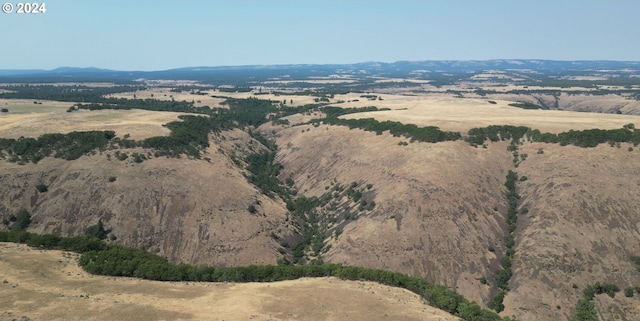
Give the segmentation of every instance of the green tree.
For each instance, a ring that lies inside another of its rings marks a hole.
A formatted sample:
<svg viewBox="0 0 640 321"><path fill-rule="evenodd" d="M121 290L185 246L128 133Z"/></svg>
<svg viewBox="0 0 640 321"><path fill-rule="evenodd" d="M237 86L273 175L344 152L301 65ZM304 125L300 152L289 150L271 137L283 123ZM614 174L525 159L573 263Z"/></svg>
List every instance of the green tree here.
<svg viewBox="0 0 640 321"><path fill-rule="evenodd" d="M596 309L595 304L592 300L587 297L584 297L580 299L576 305L576 309L575 316L570 321L598 321L598 314Z"/></svg>
<svg viewBox="0 0 640 321"><path fill-rule="evenodd" d="M105 239L108 233L109 232L105 230L102 220L99 220L97 224L95 225L89 226L85 231L85 236L89 238L96 238L101 240Z"/></svg>
<svg viewBox="0 0 640 321"><path fill-rule="evenodd" d="M18 213L15 217L15 221L10 228L10 230L15 231L24 231L30 225L31 221L30 213L25 209L23 207Z"/></svg>

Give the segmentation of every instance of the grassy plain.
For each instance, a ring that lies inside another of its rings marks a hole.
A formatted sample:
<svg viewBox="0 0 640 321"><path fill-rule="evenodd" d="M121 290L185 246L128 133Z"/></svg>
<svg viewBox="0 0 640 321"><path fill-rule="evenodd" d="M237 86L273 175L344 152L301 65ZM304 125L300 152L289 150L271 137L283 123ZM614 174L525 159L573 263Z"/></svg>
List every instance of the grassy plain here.
<svg viewBox="0 0 640 321"><path fill-rule="evenodd" d="M606 129L615 129L629 123L640 124L640 116L554 110L528 110L507 106L514 101L499 100L493 105L486 99L456 98L450 95L411 96L405 95L376 94L384 100L368 100L353 94L336 96L336 99L341 99L347 102L335 106L348 107L354 107L375 106L379 108L391 108L387 111L368 112L347 115L343 118L367 118L371 117L381 121L387 120L424 126L437 126L444 130L453 131L459 131L466 135L468 130L474 127L484 127L490 125L507 125L526 126L554 133L571 130L579 130L595 128Z"/></svg>
<svg viewBox="0 0 640 321"><path fill-rule="evenodd" d="M37 137L46 133L67 133L73 131L104 130L114 130L119 137L129 133L132 139L142 139L154 136L168 135L170 131L162 125L172 121L176 121L181 113L167 112L159 112L140 110L111 110L89 111L82 110L71 112L66 111L74 103L54 102L45 101L41 106L21 100L11 100L5 99L0 101L0 105L8 106L9 112L0 114L0 138Z"/></svg>

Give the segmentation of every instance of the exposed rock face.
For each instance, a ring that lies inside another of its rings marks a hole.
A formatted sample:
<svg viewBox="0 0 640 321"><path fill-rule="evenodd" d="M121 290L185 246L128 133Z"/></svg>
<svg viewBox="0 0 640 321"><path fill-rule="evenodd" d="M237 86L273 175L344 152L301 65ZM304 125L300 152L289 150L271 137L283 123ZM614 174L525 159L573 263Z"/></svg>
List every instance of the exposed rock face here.
<svg viewBox="0 0 640 321"><path fill-rule="evenodd" d="M233 145L248 146L249 137L239 130L227 134L208 150L210 161L200 160L155 158L139 163L118 160L112 156L108 161L106 154L83 157L75 161L46 159L37 164L18 165L1 162L3 187L0 191L0 199L4 200L3 217L22 207L32 212L31 231L47 233L59 233L63 235L82 235L87 227L101 219L117 238L115 242L128 246L141 247L177 262L202 263L221 265L276 264L278 243L270 236L272 232L278 235L288 235L291 228L283 205L263 195L242 176L242 169L234 164L225 154L246 152L240 148L234 149ZM35 186L40 183L48 185L48 192L38 193ZM249 204L257 204L258 213L252 214L247 211ZM115 177L115 181L110 182L110 177Z"/></svg>

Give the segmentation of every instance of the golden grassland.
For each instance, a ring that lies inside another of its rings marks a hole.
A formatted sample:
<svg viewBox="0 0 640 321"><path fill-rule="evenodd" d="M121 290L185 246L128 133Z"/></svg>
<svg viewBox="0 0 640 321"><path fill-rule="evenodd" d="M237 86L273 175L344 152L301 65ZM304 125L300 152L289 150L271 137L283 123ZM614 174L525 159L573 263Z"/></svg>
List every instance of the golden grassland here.
<svg viewBox="0 0 640 321"><path fill-rule="evenodd" d="M138 110L106 110L92 111L80 110L72 112L66 111L74 103L51 102L45 101L40 105L21 100L6 100L0 100L0 105L8 106L9 112L0 114L0 138L37 137L46 133L67 133L73 131L106 130L114 130L119 137L129 133L132 139L142 139L155 136L168 135L170 131L162 125L172 121L177 121L181 113Z"/></svg>
<svg viewBox="0 0 640 321"><path fill-rule="evenodd" d="M606 129L620 128L624 125L630 123L640 124L640 116L554 110L530 110L509 106L512 101L498 100L493 104L489 103L487 99L458 98L448 95L413 96L378 94L383 100L368 100L353 94L336 96L336 99L341 99L347 102L335 106L348 107L356 107L375 106L379 108L388 108L392 110L351 114L342 117L351 119L362 118L374 118L380 121L388 120L425 126L436 126L449 131L459 131L465 134L470 128L494 125L508 125L525 126L555 133L570 130L579 130L595 128Z"/></svg>
<svg viewBox="0 0 640 321"><path fill-rule="evenodd" d="M3 272L0 282L0 318L20 318L25 315L33 320L355 320L428 320L435 321L460 320L453 316L424 304L418 295L402 289L385 286L370 282L343 281L335 278L308 278L297 280L268 283L212 283L147 281L138 279L97 276L88 274L76 265L77 254L59 251L48 251L33 249L23 245L8 243L0 243L0 268Z"/></svg>

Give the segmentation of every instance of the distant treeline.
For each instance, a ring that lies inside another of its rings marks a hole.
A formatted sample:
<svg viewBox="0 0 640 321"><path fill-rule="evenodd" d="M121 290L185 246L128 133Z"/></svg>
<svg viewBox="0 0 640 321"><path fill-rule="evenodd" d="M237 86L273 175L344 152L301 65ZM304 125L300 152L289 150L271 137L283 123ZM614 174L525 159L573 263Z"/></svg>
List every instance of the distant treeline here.
<svg viewBox="0 0 640 321"><path fill-rule="evenodd" d="M182 154L199 159L203 150L209 146L209 134L218 132L224 129L249 126L258 126L274 118L309 110L317 105L311 105L296 107L276 107L270 100L248 99L231 99L227 102L231 108L211 109L207 107L193 107L193 103L149 99L141 100L119 99L112 99L117 103L104 103L76 104L77 108L90 110L119 109L124 110L135 109L197 113L204 115L184 115L178 116L181 120L168 123L164 126L171 130L169 136L157 136L138 141L116 138L114 131L104 131L74 132L67 134L45 134L37 138L0 139L0 157L8 158L8 161L22 163L31 162L36 163L45 157L52 156L69 160L76 159L95 150L104 150L108 148L129 148L140 147L152 149L156 157L162 156L177 157Z"/></svg>
<svg viewBox="0 0 640 321"><path fill-rule="evenodd" d="M551 133L543 133L538 130L523 126L513 126L507 125L499 126L493 125L482 128L474 128L469 131L469 135L466 139L471 145L480 145L488 140L494 142L504 140L510 140L518 141L524 137L532 142L557 143L563 146L570 144L581 147L594 147L602 143L609 143L611 144L624 142L636 145L640 143L640 130L636 129L633 124L628 124L622 127L624 128L607 130L600 129L574 130L557 134Z"/></svg>
<svg viewBox="0 0 640 321"><path fill-rule="evenodd" d="M523 137L532 142L555 143L565 146L570 144L581 147L594 147L603 143L613 144L627 142L635 145L640 144L640 130L636 129L634 124L626 124L623 128L606 130L601 129L571 130L557 134L553 133L543 133L536 129L524 126L500 125L492 125L480 128L472 128L464 139L474 146L482 145L487 141L494 142L508 140L519 142ZM394 136L403 136L420 142L432 142L453 141L464 138L459 132L453 132L443 131L434 126L419 127L415 125L391 121L378 121L372 118L358 119L342 119L337 117L342 115L354 113L385 110L374 107L352 108L327 107L320 109L328 116L321 120L327 124L348 126L350 128L357 128L367 131L375 131L378 135L387 130Z"/></svg>
<svg viewBox="0 0 640 321"><path fill-rule="evenodd" d="M510 103L509 106L516 107L524 109L534 109L532 110L541 109L547 109L543 107L532 103L526 102L517 102L515 103Z"/></svg>
<svg viewBox="0 0 640 321"><path fill-rule="evenodd" d="M95 102L87 103L79 103L74 106L79 109L96 110L125 110L138 109L154 111L182 112L186 113L209 114L213 113L208 106L199 107L195 107L193 102L155 99L150 98L146 99L107 98L99 98Z"/></svg>
<svg viewBox="0 0 640 321"><path fill-rule="evenodd" d="M144 86L136 86L128 85L99 87L80 85L70 85L66 86L58 85L38 85L23 84L19 85L6 85L0 86L0 88L11 92L0 93L0 98L13 99L48 100L71 102L106 102L116 98L105 98L102 96L115 93L129 92L146 89Z"/></svg>
<svg viewBox="0 0 640 321"><path fill-rule="evenodd" d="M376 282L386 285L403 288L418 294L432 306L446 311L466 320L507 321L511 318L503 318L492 312L481 308L477 303L469 301L459 294L445 287L429 283L424 278L406 275L396 272L335 264L309 265L253 265L241 267L225 267L193 266L185 264L173 264L163 258L140 249L134 249L106 243L96 238L76 237L63 237L55 235L41 235L20 231L0 232L0 242L8 242L25 243L31 247L72 251L80 253L79 265L89 273L101 275L133 277L161 281L226 282L267 282L298 279L304 277L336 277L347 280L359 280Z"/></svg>
<svg viewBox="0 0 640 321"><path fill-rule="evenodd" d="M462 138L459 132L453 132L443 131L434 126L419 127L412 124L403 124L399 122L391 121L385 121L381 122L371 118L357 119L326 118L325 122L329 124L347 126L352 129L357 128L367 131L372 131L379 135L388 130L393 136L403 136L416 141L433 143L445 141L454 141Z"/></svg>
<svg viewBox="0 0 640 321"><path fill-rule="evenodd" d="M379 135L388 130L393 136L403 136L421 142L431 142L431 143L456 140L461 139L461 134L458 132L451 132L443 131L434 126L421 127L411 124L405 124L393 121L385 121L381 122L372 118L356 119L344 119L338 118L339 116L353 113L388 110L390 109L379 109L376 107L350 108L328 107L323 107L322 110L327 116L322 121L328 124L335 125L340 125L347 126L352 129L357 128L367 131L372 131Z"/></svg>
<svg viewBox="0 0 640 321"><path fill-rule="evenodd" d="M170 136L162 136L152 137L139 141L117 138L114 131L97 131L73 132L66 134L44 134L36 138L0 139L0 158L5 158L9 161L23 164L28 162L37 163L44 158L50 156L67 160L75 160L96 150L104 151L113 148L129 148L142 147L154 150L156 157L162 156L177 157L182 154L199 159L202 150L209 146L208 133L218 132L225 127L222 121L215 117L187 115L178 116L183 121L175 121L164 125L171 130Z"/></svg>

